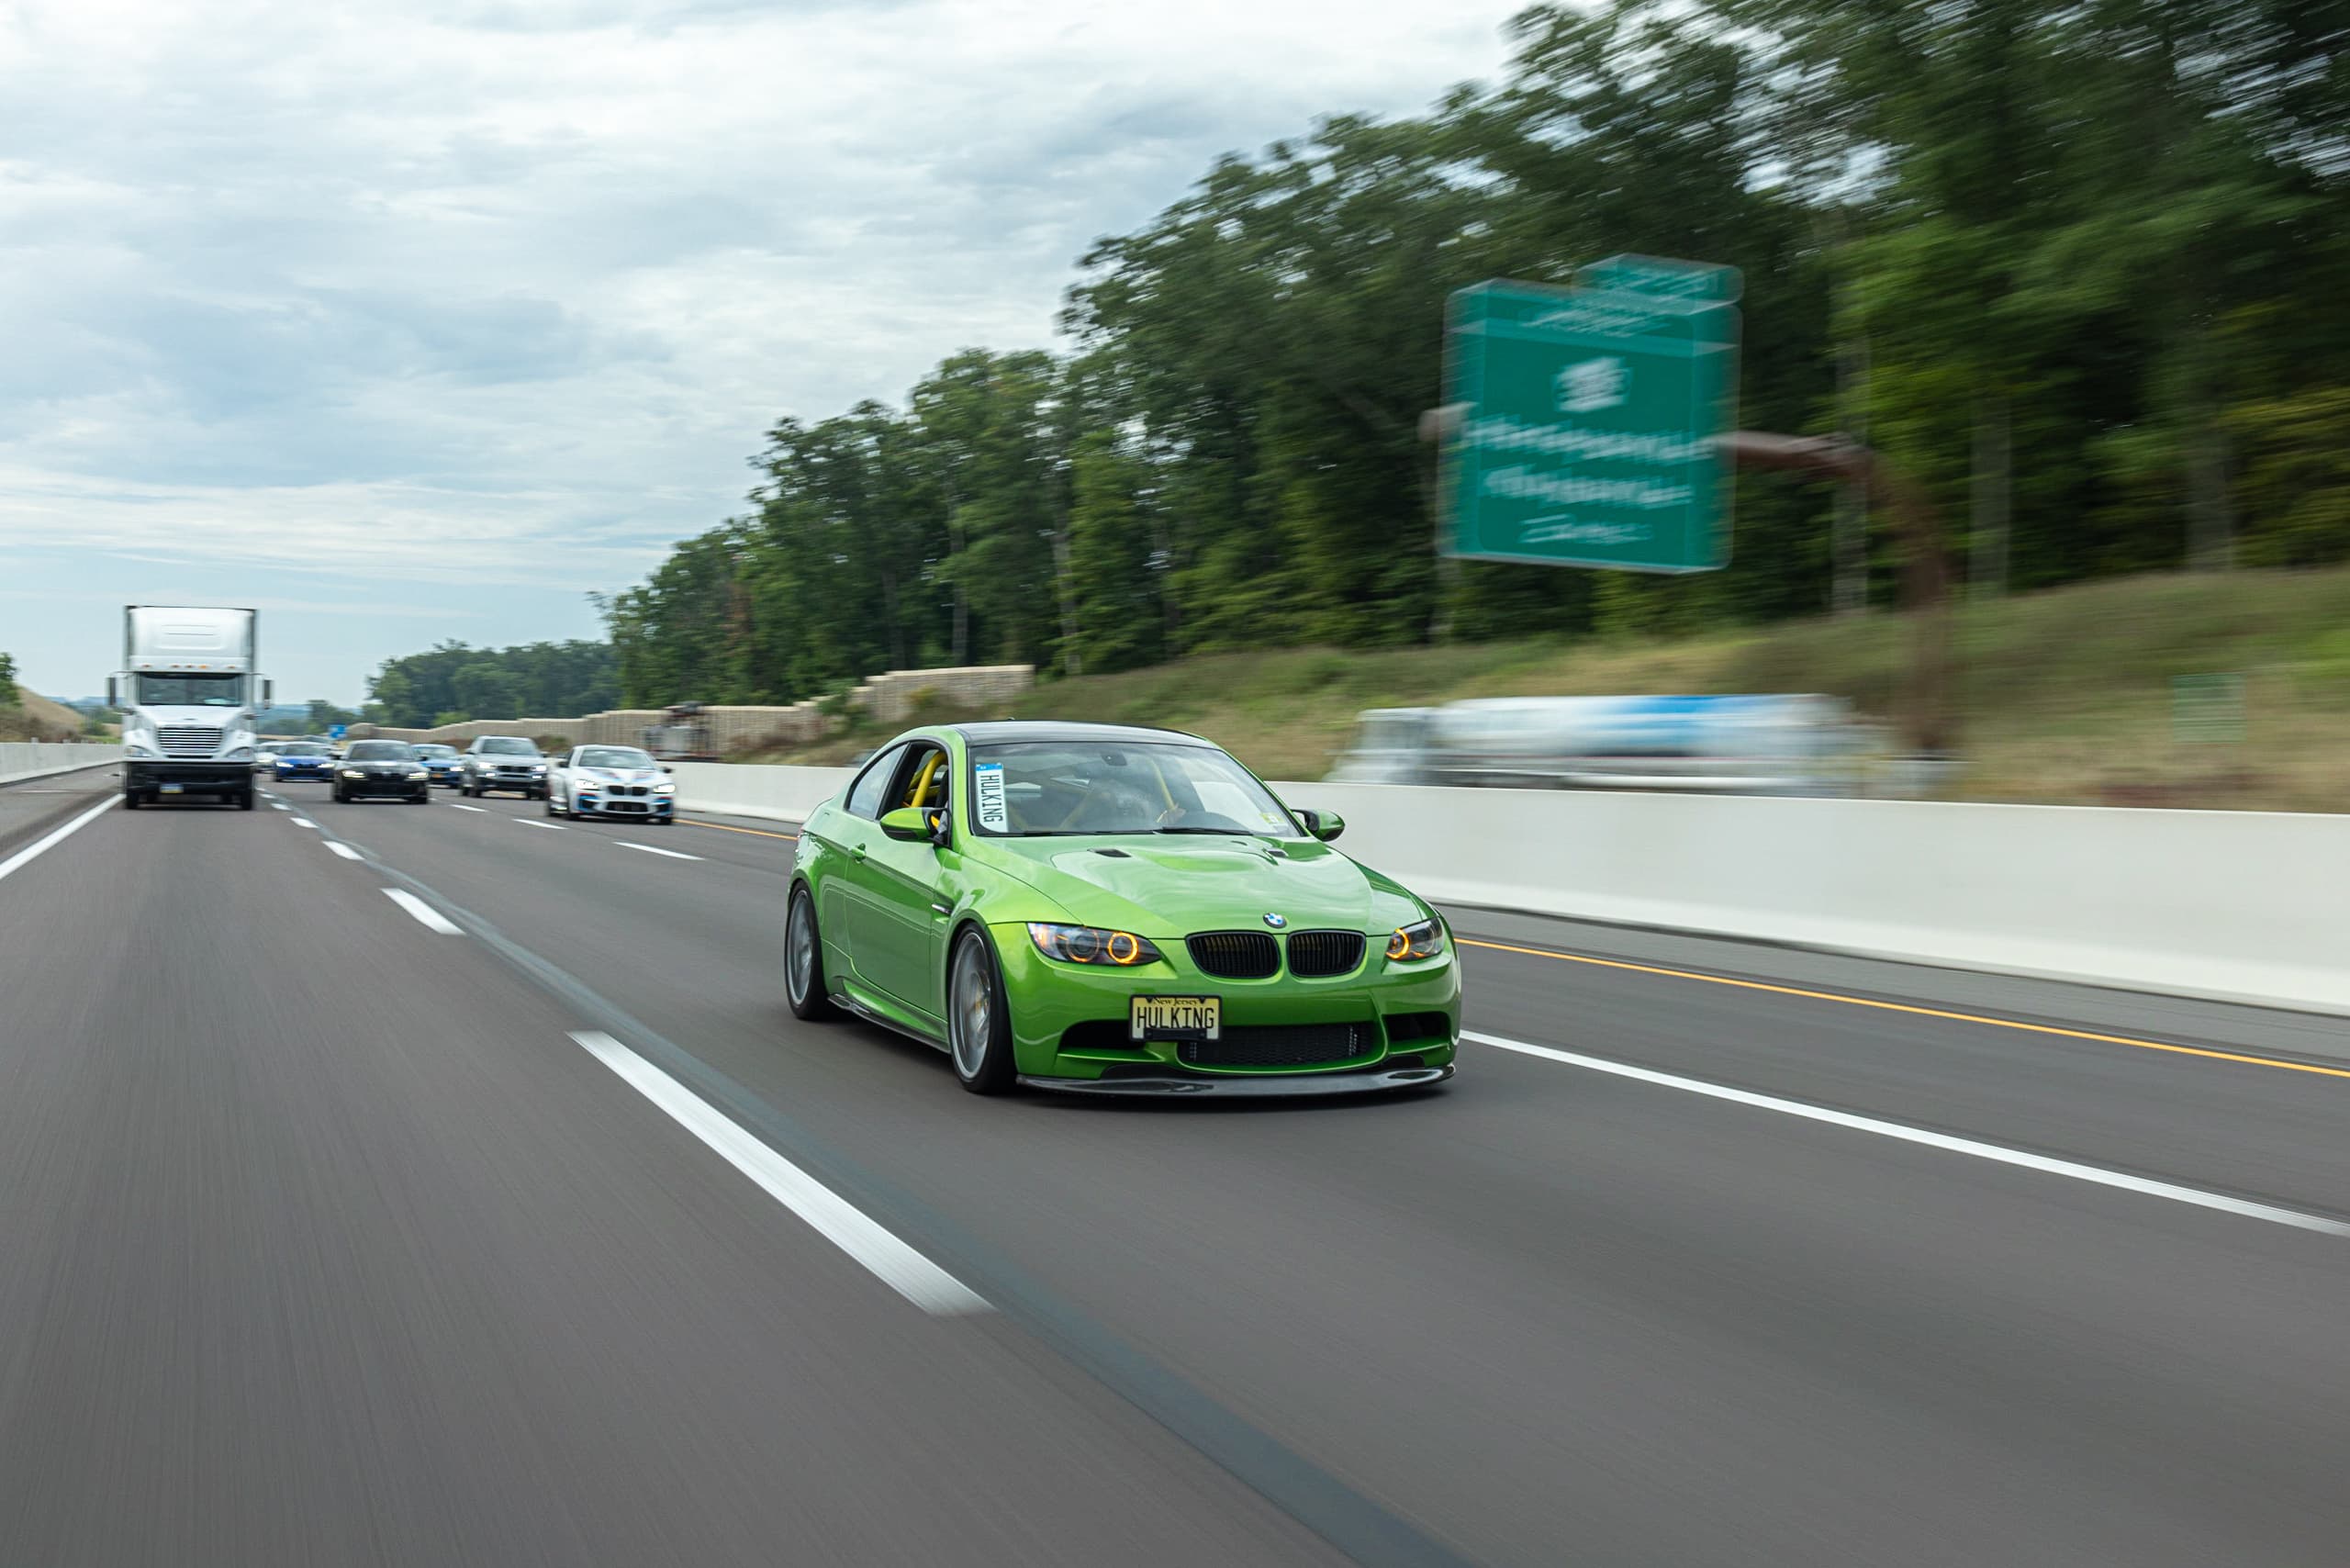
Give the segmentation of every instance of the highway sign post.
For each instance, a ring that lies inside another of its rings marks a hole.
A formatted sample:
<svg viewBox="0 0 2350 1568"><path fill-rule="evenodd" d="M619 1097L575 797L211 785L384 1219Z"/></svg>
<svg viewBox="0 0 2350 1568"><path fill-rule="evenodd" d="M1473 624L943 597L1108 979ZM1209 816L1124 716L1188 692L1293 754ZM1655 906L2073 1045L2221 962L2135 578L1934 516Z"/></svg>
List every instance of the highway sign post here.
<svg viewBox="0 0 2350 1568"><path fill-rule="evenodd" d="M1444 453L1442 543L1447 553L1470 558L1665 573L1713 570L1727 561L1730 485L1719 438L1734 425L1738 322L1734 270L1620 256L1598 266L1607 288L1571 288L1495 282L1463 289L1450 297L1448 324L1448 397L1457 415Z"/></svg>

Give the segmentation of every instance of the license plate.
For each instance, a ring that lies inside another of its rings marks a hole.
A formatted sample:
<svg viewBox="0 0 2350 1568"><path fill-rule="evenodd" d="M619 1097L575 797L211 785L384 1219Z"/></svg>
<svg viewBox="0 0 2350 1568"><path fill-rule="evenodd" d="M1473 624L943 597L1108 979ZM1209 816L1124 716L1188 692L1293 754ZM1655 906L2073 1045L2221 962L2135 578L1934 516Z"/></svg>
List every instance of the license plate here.
<svg viewBox="0 0 2350 1568"><path fill-rule="evenodd" d="M177 783L163 783L159 786L159 794L174 795L184 793L184 785Z"/></svg>
<svg viewBox="0 0 2350 1568"><path fill-rule="evenodd" d="M1130 1039L1136 1041L1161 1039L1215 1041L1220 1037L1220 997L1197 997L1136 996L1130 1000Z"/></svg>

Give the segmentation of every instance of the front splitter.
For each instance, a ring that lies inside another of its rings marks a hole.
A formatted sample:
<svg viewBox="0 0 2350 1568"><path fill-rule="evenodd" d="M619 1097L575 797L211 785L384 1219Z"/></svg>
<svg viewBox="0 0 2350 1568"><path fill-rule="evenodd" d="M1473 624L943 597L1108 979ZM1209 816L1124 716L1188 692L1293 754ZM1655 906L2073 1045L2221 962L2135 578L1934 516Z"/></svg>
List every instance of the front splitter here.
<svg viewBox="0 0 2350 1568"><path fill-rule="evenodd" d="M1401 1069L1390 1071L1204 1078L1128 1078L1110 1080L1077 1080L1022 1075L1018 1081L1024 1087L1052 1092L1091 1095L1157 1097L1197 1095L1276 1097L1358 1094L1428 1087L1450 1078L1455 1069L1449 1065L1438 1068Z"/></svg>

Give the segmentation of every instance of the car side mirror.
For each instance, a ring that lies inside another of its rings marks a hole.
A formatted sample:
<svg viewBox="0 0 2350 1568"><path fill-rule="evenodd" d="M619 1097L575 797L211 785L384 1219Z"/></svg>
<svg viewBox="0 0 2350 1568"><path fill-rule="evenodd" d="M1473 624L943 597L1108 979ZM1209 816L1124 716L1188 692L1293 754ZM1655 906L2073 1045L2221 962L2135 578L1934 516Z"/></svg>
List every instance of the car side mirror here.
<svg viewBox="0 0 2350 1568"><path fill-rule="evenodd" d="M908 842L934 841L934 829L931 812L917 807L901 807L889 812L879 818L878 825L885 835L894 840Z"/></svg>
<svg viewBox="0 0 2350 1568"><path fill-rule="evenodd" d="M674 774L674 768L667 765L662 765L659 769L665 774Z"/></svg>
<svg viewBox="0 0 2350 1568"><path fill-rule="evenodd" d="M1345 822L1340 814L1333 811L1304 808L1294 810L1311 835L1323 842L1334 841L1341 835L1345 828Z"/></svg>
<svg viewBox="0 0 2350 1568"><path fill-rule="evenodd" d="M106 700L109 707L119 708L120 704L118 697L118 678L109 676L106 682Z"/></svg>

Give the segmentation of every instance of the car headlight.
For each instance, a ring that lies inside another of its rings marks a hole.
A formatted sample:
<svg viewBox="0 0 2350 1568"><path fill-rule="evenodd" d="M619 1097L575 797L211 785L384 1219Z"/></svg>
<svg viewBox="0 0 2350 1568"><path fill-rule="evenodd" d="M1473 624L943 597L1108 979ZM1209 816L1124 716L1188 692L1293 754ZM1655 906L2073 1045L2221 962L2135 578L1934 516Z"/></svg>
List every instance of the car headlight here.
<svg viewBox="0 0 2350 1568"><path fill-rule="evenodd" d="M542 764L535 764L532 766L530 770L534 773L543 774L547 771L546 767Z"/></svg>
<svg viewBox="0 0 2350 1568"><path fill-rule="evenodd" d="M365 777L364 770L346 768L341 770L341 776L348 779L360 779Z"/></svg>
<svg viewBox="0 0 2350 1568"><path fill-rule="evenodd" d="M1417 962L1438 957L1444 952L1444 935L1441 922L1432 918L1412 924L1397 928L1391 935L1385 950L1385 958L1393 962Z"/></svg>
<svg viewBox="0 0 2350 1568"><path fill-rule="evenodd" d="M429 778L429 772L425 769L420 767L412 771L408 776L411 780L421 780Z"/></svg>
<svg viewBox="0 0 2350 1568"><path fill-rule="evenodd" d="M656 795L674 795L676 789L675 783L663 783L653 786L653 792Z"/></svg>
<svg viewBox="0 0 2350 1568"><path fill-rule="evenodd" d="M1030 923L1026 928L1036 948L1046 957L1064 962L1125 968L1159 960L1162 956L1149 940L1126 932L1068 924Z"/></svg>

